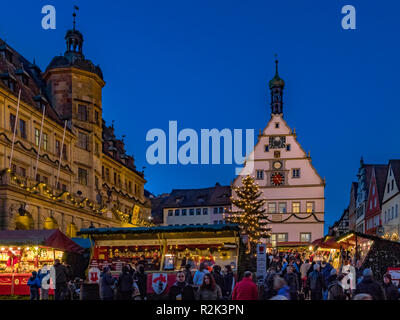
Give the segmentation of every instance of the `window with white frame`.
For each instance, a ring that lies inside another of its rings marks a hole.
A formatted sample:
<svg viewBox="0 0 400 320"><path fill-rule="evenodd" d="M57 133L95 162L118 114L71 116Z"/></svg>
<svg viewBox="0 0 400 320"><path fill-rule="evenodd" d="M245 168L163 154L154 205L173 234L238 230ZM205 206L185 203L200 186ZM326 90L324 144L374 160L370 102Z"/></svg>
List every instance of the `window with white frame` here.
<svg viewBox="0 0 400 320"><path fill-rule="evenodd" d="M300 213L300 202L293 202L292 205L292 213Z"/></svg>
<svg viewBox="0 0 400 320"><path fill-rule="evenodd" d="M268 205L268 213L276 213L276 203L272 202L269 202Z"/></svg>

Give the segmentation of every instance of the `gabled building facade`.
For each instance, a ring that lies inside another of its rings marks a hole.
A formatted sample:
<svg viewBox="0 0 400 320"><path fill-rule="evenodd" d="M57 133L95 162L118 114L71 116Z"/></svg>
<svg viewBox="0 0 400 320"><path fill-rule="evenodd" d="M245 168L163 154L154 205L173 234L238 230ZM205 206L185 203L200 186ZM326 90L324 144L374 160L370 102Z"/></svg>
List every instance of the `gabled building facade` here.
<svg viewBox="0 0 400 320"><path fill-rule="evenodd" d="M284 118L283 107L283 91L285 84L278 74L278 61L276 61L276 74L269 84L271 95L271 109L270 118L266 126L258 136L258 141L253 151L248 158L243 169L233 182L234 187L239 187L243 176L250 175L255 178L263 197L266 201L264 207L267 213L266 218L271 229L271 236L269 240L272 246L293 245L305 245L323 236L324 230L324 193L325 183L312 164L310 153L306 153L298 141L296 131L290 128ZM233 212L238 209L233 208Z"/></svg>
<svg viewBox="0 0 400 320"><path fill-rule="evenodd" d="M400 229L400 219L399 215L400 199L400 160L390 160L389 162L386 180L385 181L384 191L382 204L381 217L384 235L384 237L395 241L399 241Z"/></svg>
<svg viewBox="0 0 400 320"><path fill-rule="evenodd" d="M387 166L373 166L369 187L368 197L366 205L365 222L365 233L373 235L378 235L378 227L382 225L381 218L381 213L382 203L384 192L385 184L387 173Z"/></svg>

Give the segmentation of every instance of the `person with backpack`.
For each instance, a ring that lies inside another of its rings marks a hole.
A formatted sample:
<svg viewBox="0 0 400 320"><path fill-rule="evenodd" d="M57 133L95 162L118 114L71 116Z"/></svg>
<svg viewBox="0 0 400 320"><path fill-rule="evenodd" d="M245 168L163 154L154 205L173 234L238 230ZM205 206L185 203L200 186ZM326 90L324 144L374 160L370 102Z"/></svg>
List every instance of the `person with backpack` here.
<svg viewBox="0 0 400 320"><path fill-rule="evenodd" d="M329 281L327 290L328 294L327 295L327 300L346 300L347 296L344 292L341 281L344 277L344 275L342 274L336 275L336 269L332 269L331 272L331 276L329 277Z"/></svg>
<svg viewBox="0 0 400 320"><path fill-rule="evenodd" d="M38 276L36 271L32 271L32 275L29 279L27 283L27 284L30 288L30 300L39 300L39 289L41 286L40 280Z"/></svg>
<svg viewBox="0 0 400 320"><path fill-rule="evenodd" d="M118 300L130 300L132 296L133 288L133 274L131 273L129 268L125 265L126 266L123 266L121 274L119 276L117 283Z"/></svg>
<svg viewBox="0 0 400 320"><path fill-rule="evenodd" d="M323 296L323 292L326 288L326 284L323 276L320 272L320 265L316 263L317 264L314 264L313 270L309 275L307 280L307 284L311 292L310 296L311 300L322 300Z"/></svg>

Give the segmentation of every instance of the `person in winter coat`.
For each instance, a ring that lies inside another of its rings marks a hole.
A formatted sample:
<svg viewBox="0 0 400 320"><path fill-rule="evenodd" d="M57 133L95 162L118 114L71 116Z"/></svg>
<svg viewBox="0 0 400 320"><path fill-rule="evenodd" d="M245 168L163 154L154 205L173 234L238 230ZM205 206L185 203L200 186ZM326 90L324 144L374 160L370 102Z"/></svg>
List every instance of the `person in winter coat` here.
<svg viewBox="0 0 400 320"><path fill-rule="evenodd" d="M209 272L206 267L204 263L200 263L199 268L200 269L196 271L193 278L193 285L197 287L200 287L203 282L204 275Z"/></svg>
<svg viewBox="0 0 400 320"><path fill-rule="evenodd" d="M323 296L323 292L326 288L326 284L323 275L319 272L320 268L320 264L314 264L313 270L309 275L307 281L307 285L309 288L311 292L311 300L322 300Z"/></svg>
<svg viewBox="0 0 400 320"><path fill-rule="evenodd" d="M54 264L56 280L55 289L55 294L54 296L55 300L64 300L67 293L67 286L68 276L66 267L61 263L59 259L56 259Z"/></svg>
<svg viewBox="0 0 400 320"><path fill-rule="evenodd" d="M242 280L235 285L232 296L232 300L258 300L258 290L256 285L253 281L252 278L252 274L250 271L246 271Z"/></svg>
<svg viewBox="0 0 400 320"><path fill-rule="evenodd" d="M300 267L301 285L304 293L304 297L307 298L308 296L307 277L307 273L309 270L311 266L308 259L305 260L305 261Z"/></svg>
<svg viewBox="0 0 400 320"><path fill-rule="evenodd" d="M204 276L203 280L203 284L201 285L197 294L197 300L222 300L222 295L221 288L216 284L215 280L212 275L209 273Z"/></svg>
<svg viewBox="0 0 400 320"><path fill-rule="evenodd" d="M41 286L40 280L38 276L36 271L32 271L32 275L29 279L27 283L27 284L30 288L30 300L39 300L39 289Z"/></svg>
<svg viewBox="0 0 400 320"><path fill-rule="evenodd" d="M121 274L120 273L117 283L118 300L130 300L132 296L133 290L133 274L131 273L129 268L125 265L126 266L123 266Z"/></svg>
<svg viewBox="0 0 400 320"><path fill-rule="evenodd" d="M281 276L277 275L274 278L274 289L277 293L277 296L285 296L289 301L291 296L290 293L290 289L286 282Z"/></svg>
<svg viewBox="0 0 400 320"><path fill-rule="evenodd" d="M145 269L143 265L139 265L138 267L138 271L135 274L135 280L138 286L141 300L145 300L147 297L147 279L148 275L145 273Z"/></svg>
<svg viewBox="0 0 400 320"><path fill-rule="evenodd" d="M214 279L216 284L220 287L221 291L221 292L225 292L227 290L223 287L225 286L223 274L222 276L221 271L221 267L217 265L215 265L213 266L213 270L211 273Z"/></svg>
<svg viewBox="0 0 400 320"><path fill-rule="evenodd" d="M386 299L389 300L399 300L400 298L400 294L396 286L393 284L391 274L387 273L386 273L383 278L383 287L385 291Z"/></svg>
<svg viewBox="0 0 400 320"><path fill-rule="evenodd" d="M328 291L327 300L346 300L347 296L344 292L341 282L344 277L344 275L342 274L336 275L336 269L332 269L331 274L328 281Z"/></svg>
<svg viewBox="0 0 400 320"><path fill-rule="evenodd" d="M40 270L39 268L38 275L41 284L40 293L40 299L43 300L48 300L48 294L49 290L47 285L45 289L43 285L43 281L44 281L48 282L45 284L48 285L50 284L50 279L46 280L42 280L50 273L50 268L46 265L48 264L44 264Z"/></svg>
<svg viewBox="0 0 400 320"><path fill-rule="evenodd" d="M355 294L359 294L363 293L371 295L372 299L375 300L386 300L385 292L381 285L373 279L373 274L371 269L368 268L363 271L363 278L362 280L357 287Z"/></svg>
<svg viewBox="0 0 400 320"><path fill-rule="evenodd" d="M235 285L235 278L232 269L230 265L226 265L225 267L224 284L224 288L223 288L225 292L223 292L223 296L228 298L229 299L230 299L233 292L233 289Z"/></svg>
<svg viewBox="0 0 400 320"><path fill-rule="evenodd" d="M113 278L109 267L104 267L103 270L102 274L100 276L100 296L102 300L113 300L114 298L114 288L116 281L117 280Z"/></svg>
<svg viewBox="0 0 400 320"><path fill-rule="evenodd" d="M178 271L177 276L176 275L177 280L171 287L169 291L169 300L195 300L195 295L193 287L185 281L185 275L181 270L179 273Z"/></svg>
<svg viewBox="0 0 400 320"><path fill-rule="evenodd" d="M284 275L284 280L285 280L289 288L290 298L290 300L298 300L298 292L300 288L297 274L293 272L293 267L289 265L287 268L287 272L285 276Z"/></svg>
<svg viewBox="0 0 400 320"><path fill-rule="evenodd" d="M193 284L193 278L191 270L191 264L187 263L185 266L185 268L183 272L184 272L185 276L186 282L191 285Z"/></svg>
<svg viewBox="0 0 400 320"><path fill-rule="evenodd" d="M275 267L271 267L267 273L267 274L264 280L264 286L263 299L268 300L272 297L276 295L277 295L277 291L274 288L274 277L278 275Z"/></svg>

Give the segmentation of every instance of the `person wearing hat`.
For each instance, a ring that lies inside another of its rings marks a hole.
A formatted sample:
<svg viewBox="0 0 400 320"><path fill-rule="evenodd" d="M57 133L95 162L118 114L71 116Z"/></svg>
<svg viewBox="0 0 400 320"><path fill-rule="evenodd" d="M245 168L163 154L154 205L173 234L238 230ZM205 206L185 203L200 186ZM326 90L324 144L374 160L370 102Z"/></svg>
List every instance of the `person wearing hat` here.
<svg viewBox="0 0 400 320"><path fill-rule="evenodd" d="M114 287L116 280L112 277L111 272L109 267L104 267L102 273L100 277L100 296L102 300L113 300L114 298Z"/></svg>
<svg viewBox="0 0 400 320"><path fill-rule="evenodd" d="M372 299L375 300L386 300L386 297L385 292L380 283L374 280L372 270L368 268L366 268L363 272L363 278L362 280L357 287L355 294L359 294L363 293L371 295Z"/></svg>
<svg viewBox="0 0 400 320"><path fill-rule="evenodd" d="M27 283L27 284L30 288L30 299L33 300L39 300L39 288L41 287L41 283L36 271L32 271L32 275L29 279Z"/></svg>
<svg viewBox="0 0 400 320"><path fill-rule="evenodd" d="M386 273L383 278L383 288L384 288L387 300L399 300L400 296L400 294L396 286L393 284L391 275L390 273Z"/></svg>

